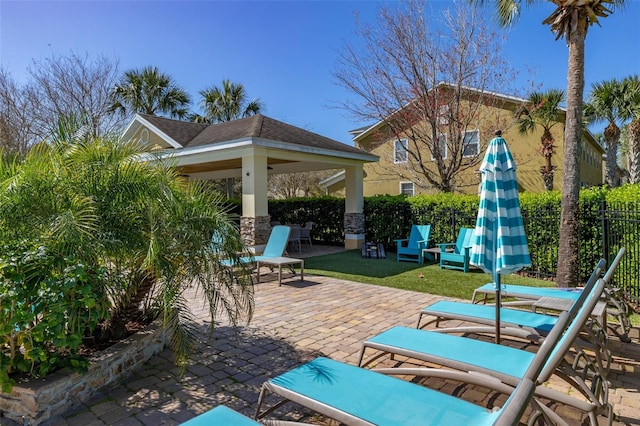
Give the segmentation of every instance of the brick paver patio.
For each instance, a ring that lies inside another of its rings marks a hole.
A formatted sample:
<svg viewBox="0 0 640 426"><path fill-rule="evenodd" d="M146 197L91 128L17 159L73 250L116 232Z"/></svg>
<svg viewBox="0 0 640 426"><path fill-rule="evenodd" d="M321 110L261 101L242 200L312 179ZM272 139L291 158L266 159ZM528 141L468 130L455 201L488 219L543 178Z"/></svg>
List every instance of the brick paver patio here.
<svg viewBox="0 0 640 426"><path fill-rule="evenodd" d="M75 410L49 422L53 425L176 425L222 403L250 417L254 414L261 384L266 380L319 355L355 364L363 340L394 325L414 326L419 308L441 298L431 295L315 276L305 275L305 282L286 279L279 288L276 280L257 284L255 293L256 309L251 325L234 330L224 323L218 324L213 335L209 335L206 310L197 297L192 301L193 312L198 318L202 331L198 352L182 376L173 363L169 349L154 357L122 383L97 394L92 400ZM614 338L612 342L616 356L610 375L613 388L610 398L617 416L615 425L640 425L640 346L638 342L638 330L634 330L634 343L623 344ZM290 404L277 413L283 418L294 419L312 416L315 422L334 424ZM581 424L580 414L558 407L573 424ZM486 394L470 388L463 396L483 400L490 399Z"/></svg>

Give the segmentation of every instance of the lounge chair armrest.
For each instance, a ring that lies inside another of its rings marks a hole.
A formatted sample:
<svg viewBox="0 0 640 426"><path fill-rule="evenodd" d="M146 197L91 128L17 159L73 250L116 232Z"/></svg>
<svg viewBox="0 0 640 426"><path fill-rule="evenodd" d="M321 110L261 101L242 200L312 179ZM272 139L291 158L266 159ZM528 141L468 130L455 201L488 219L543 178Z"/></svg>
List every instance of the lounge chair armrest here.
<svg viewBox="0 0 640 426"><path fill-rule="evenodd" d="M407 239L397 239L393 240L394 242L399 243L407 241L409 241L408 237Z"/></svg>

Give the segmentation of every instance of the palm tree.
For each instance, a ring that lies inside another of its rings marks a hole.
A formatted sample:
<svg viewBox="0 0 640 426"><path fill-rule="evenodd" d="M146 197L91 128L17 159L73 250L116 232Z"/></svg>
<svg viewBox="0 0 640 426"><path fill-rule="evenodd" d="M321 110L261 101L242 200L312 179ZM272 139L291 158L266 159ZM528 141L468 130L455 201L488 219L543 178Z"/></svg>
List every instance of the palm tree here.
<svg viewBox="0 0 640 426"><path fill-rule="evenodd" d="M110 109L111 112L119 111L123 113L142 113L152 115L166 114L174 118L183 118L187 116L188 112L186 108L190 103L190 97L186 92L175 84L170 76L159 71L157 67L148 66L141 70L134 69L125 72L112 94L113 98L113 103Z"/></svg>
<svg viewBox="0 0 640 426"><path fill-rule="evenodd" d="M579 252L578 248L580 175L579 174L580 144L582 137L582 110L584 83L584 52L586 35L589 27L594 24L599 24L599 18L605 18L613 12L607 6L614 8L622 6L625 0L547 0L554 4L555 10L542 23L549 26L557 39L565 38L569 50L567 81L567 111L565 124L563 177L561 211L560 236L558 255L559 259L556 277L558 287L574 287L578 285L579 275ZM498 22L505 27L510 26L519 18L523 2L526 6L539 1L531 0L499 0L495 1L483 0L470 0L471 3L483 4L487 3L496 8Z"/></svg>
<svg viewBox="0 0 640 426"><path fill-rule="evenodd" d="M36 146L21 163L8 159L0 164L0 247L25 242L55 255L58 260L75 259L92 270L103 271L100 288L87 289L104 307L101 325L95 332L95 337L119 338L128 322L159 316L170 333L177 361L183 363L193 347L196 331L186 301L192 288L208 304L212 326L219 315L226 315L232 323L251 318L253 306L253 289L250 270L241 266L232 271L220 259L235 259L248 253L225 203L202 182L184 180L172 166L162 161L139 161L146 154L141 145L110 140L85 139L76 143L63 141ZM214 231L225 232L225 243L214 248L210 243ZM91 333L93 327L81 327L82 333ZM60 271L67 270L69 266L62 264Z"/></svg>
<svg viewBox="0 0 640 426"><path fill-rule="evenodd" d="M549 191L553 189L554 173L556 168L552 163L552 158L555 152L555 140L551 132L554 125L558 123L558 116L560 109L560 105L564 100L565 95L563 90L552 89L543 93L537 92L531 93L526 104L517 110L515 114L519 132L523 135L533 133L539 125L543 130L540 152L545 159L545 165L541 167L541 172L544 183L545 189Z"/></svg>
<svg viewBox="0 0 640 426"><path fill-rule="evenodd" d="M628 142L629 183L640 183L640 77L637 75L623 79L621 86L621 90L623 98L622 105L620 112L623 119L631 121L627 126Z"/></svg>
<svg viewBox="0 0 640 426"><path fill-rule="evenodd" d="M617 122L622 121L620 111L623 97L622 86L616 79L600 82L592 84L592 89L587 101L584 105L584 118L587 123L592 123L607 122L607 126L604 131L604 140L606 147L606 165L605 182L609 187L613 187L617 186L617 168L618 148L621 132Z"/></svg>
<svg viewBox="0 0 640 426"><path fill-rule="evenodd" d="M208 88L199 92L202 97L202 107L205 113L204 117L194 114L191 121L207 121L210 123L216 123L225 122L257 114L263 109L263 105L258 98L248 102L245 87L241 84L236 84L224 79L221 87L214 87Z"/></svg>
<svg viewBox="0 0 640 426"><path fill-rule="evenodd" d="M189 117L191 121L201 123L217 123L226 122L260 113L263 108L261 101L257 99L247 102L247 97L245 89L243 85L234 83L226 79L222 81L222 87L214 87L208 88L199 92L202 97L201 105L205 112L204 116L197 114L193 114ZM235 184L233 178L227 178L225 183L227 196L232 198Z"/></svg>

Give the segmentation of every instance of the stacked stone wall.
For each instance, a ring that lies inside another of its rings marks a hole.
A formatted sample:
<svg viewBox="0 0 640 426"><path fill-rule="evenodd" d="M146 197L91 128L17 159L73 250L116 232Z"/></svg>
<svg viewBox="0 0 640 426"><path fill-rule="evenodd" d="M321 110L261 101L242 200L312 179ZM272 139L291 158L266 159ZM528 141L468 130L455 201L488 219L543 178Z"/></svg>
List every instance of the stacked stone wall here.
<svg viewBox="0 0 640 426"><path fill-rule="evenodd" d="M154 323L143 330L91 357L88 371L84 374L62 370L47 376L43 379L30 379L16 383L10 394L0 392L0 408L2 416L26 425L38 425L73 408L94 395L96 391L124 378L154 355L160 352L168 343L168 333L160 328L160 324Z"/></svg>

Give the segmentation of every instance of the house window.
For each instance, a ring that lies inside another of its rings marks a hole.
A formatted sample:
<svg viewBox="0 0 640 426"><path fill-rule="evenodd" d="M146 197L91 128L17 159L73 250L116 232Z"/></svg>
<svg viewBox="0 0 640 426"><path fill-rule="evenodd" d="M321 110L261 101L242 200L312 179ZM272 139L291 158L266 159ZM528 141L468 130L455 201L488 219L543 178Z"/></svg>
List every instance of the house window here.
<svg viewBox="0 0 640 426"><path fill-rule="evenodd" d="M443 160L447 159L447 142L446 135L444 134L440 134L438 138L438 146ZM432 154L431 159L432 161L436 159L434 157Z"/></svg>
<svg viewBox="0 0 640 426"><path fill-rule="evenodd" d="M400 193L409 196L413 196L414 194L414 183L412 182L400 182Z"/></svg>
<svg viewBox="0 0 640 426"><path fill-rule="evenodd" d="M479 133L478 129L473 131L468 131L464 133L463 140L463 157L473 157L479 155Z"/></svg>
<svg viewBox="0 0 640 426"><path fill-rule="evenodd" d="M439 124L441 125L445 125L449 123L449 119L450 111L449 105L443 105L439 107L438 116Z"/></svg>
<svg viewBox="0 0 640 426"><path fill-rule="evenodd" d="M402 139L400 140L396 140L394 146L394 163L400 163L407 162L408 158L408 143L406 139Z"/></svg>

